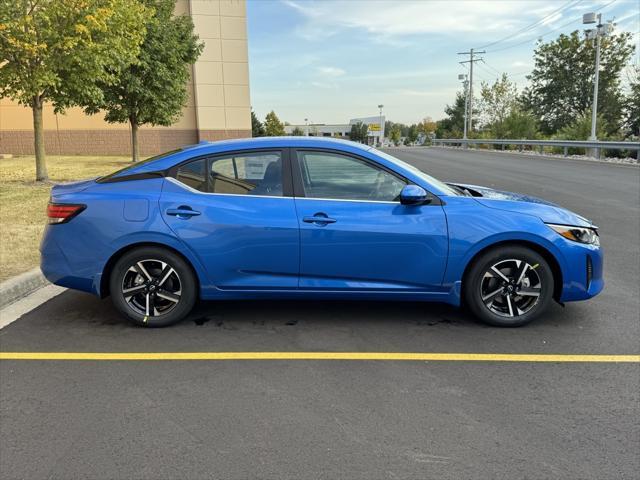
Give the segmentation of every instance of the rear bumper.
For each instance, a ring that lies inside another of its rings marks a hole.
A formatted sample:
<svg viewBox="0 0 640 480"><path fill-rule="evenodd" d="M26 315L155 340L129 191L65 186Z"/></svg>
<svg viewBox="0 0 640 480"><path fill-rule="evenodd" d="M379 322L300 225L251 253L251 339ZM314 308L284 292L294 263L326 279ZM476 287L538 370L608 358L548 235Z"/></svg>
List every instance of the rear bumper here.
<svg viewBox="0 0 640 480"><path fill-rule="evenodd" d="M74 259L68 257L60 247L56 238L61 230L65 225L59 225L47 226L40 247L41 258L40 263L40 268L43 274L51 283L64 287L83 291L97 295L99 295L99 291L95 286L93 268L87 265L78 265Z"/></svg>

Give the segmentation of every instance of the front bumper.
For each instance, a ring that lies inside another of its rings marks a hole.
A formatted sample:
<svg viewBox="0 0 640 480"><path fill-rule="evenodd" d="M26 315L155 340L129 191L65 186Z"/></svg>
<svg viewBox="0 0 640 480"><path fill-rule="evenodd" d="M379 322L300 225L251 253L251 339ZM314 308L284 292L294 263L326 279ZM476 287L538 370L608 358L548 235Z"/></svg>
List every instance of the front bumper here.
<svg viewBox="0 0 640 480"><path fill-rule="evenodd" d="M563 240L566 244L562 249L565 259L565 266L563 273L563 287L559 301L564 302L577 301L591 298L600 293L604 287L603 264L603 253L600 246L586 245L567 240Z"/></svg>

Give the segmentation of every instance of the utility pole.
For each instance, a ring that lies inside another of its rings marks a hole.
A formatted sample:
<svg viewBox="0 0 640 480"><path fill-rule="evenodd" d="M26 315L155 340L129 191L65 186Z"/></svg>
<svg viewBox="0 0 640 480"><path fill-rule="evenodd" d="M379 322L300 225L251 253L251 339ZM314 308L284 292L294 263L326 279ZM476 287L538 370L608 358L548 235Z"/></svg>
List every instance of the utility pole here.
<svg viewBox="0 0 640 480"><path fill-rule="evenodd" d="M471 134L473 127L473 111L472 113L473 105L473 67L475 62L482 61L482 58L474 58L474 55L483 54L487 52L483 50L481 51L476 51L472 48L467 52L458 52L458 55L469 55L469 60L458 62L461 64L470 63L469 78L468 105L468 130Z"/></svg>
<svg viewBox="0 0 640 480"><path fill-rule="evenodd" d="M465 93L464 119L463 138L465 141L467 138L467 129L468 107L468 87L469 83L467 74L459 74L457 79L462 81L462 82ZM465 144L465 148L467 148L467 144Z"/></svg>

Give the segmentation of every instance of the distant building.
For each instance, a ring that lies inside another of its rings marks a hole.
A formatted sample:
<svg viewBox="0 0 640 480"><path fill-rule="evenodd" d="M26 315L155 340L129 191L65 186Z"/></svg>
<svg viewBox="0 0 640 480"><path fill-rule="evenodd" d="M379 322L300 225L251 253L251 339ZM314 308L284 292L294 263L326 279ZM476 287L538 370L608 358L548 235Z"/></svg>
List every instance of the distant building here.
<svg viewBox="0 0 640 480"><path fill-rule="evenodd" d="M301 130L308 136L317 136L343 138L350 139L351 126L360 122L368 125L368 132L367 143L370 145L381 143L384 138L384 132L385 116L373 116L367 117L351 119L348 124L321 124L315 123L311 124L289 125L285 125L285 132L290 135L296 128Z"/></svg>
<svg viewBox="0 0 640 480"><path fill-rule="evenodd" d="M177 0L175 10L176 14L187 14L192 17L196 32L205 45L203 53L191 68L191 81L188 86L189 99L181 118L171 127L142 126L138 133L141 156L151 155L203 140L216 140L230 138L251 137L251 128L246 15L246 0ZM73 154L128 155L131 150L129 124L111 124L104 121L101 113L89 117L77 108L70 109L63 115L55 115L51 106L46 104L44 111L45 147L48 154ZM0 100L0 153L34 154L32 111L5 98Z"/></svg>

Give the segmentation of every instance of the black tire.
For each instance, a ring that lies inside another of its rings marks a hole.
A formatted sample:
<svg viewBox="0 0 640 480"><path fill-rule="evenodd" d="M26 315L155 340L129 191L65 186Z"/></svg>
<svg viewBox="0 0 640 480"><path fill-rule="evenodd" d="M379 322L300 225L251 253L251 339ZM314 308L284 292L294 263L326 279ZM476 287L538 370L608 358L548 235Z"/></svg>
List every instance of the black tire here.
<svg viewBox="0 0 640 480"><path fill-rule="evenodd" d="M517 246L508 246L487 251L475 260L465 277L463 283L463 299L465 304L474 315L483 322L494 326L507 327L518 327L529 323L546 310L552 300L554 289L554 279L552 271L546 260L536 252L528 248Z"/></svg>
<svg viewBox="0 0 640 480"><path fill-rule="evenodd" d="M176 323L183 319L190 313L197 299L197 284L193 271L183 258L169 250L158 247L140 247L125 253L115 264L110 277L110 292L114 306L123 315L137 325L147 327L165 327Z"/></svg>

